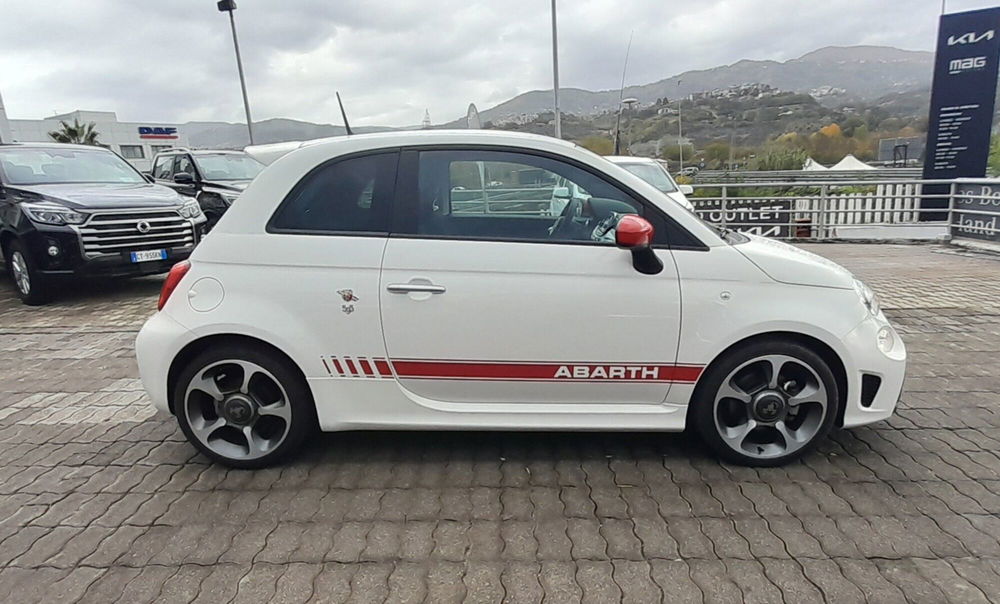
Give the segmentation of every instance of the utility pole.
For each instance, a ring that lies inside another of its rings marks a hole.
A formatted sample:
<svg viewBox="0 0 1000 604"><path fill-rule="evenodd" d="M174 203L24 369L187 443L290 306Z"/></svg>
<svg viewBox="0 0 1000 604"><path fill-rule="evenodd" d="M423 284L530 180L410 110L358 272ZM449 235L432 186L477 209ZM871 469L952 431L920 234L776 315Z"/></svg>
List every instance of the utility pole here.
<svg viewBox="0 0 1000 604"><path fill-rule="evenodd" d="M682 121L682 117L681 113L682 109L682 98L680 95L680 88L681 82L679 79L677 83L678 89L678 139L679 161L680 171L683 171L684 167L683 148Z"/></svg>
<svg viewBox="0 0 1000 604"><path fill-rule="evenodd" d="M733 147L734 143L734 134L732 131L730 136L729 155L729 159L728 170L733 170L733 159L734 151Z"/></svg>
<svg viewBox="0 0 1000 604"><path fill-rule="evenodd" d="M552 42L554 94L554 112L555 138L561 138L561 118L559 104L559 82L558 59L557 27L556 4L556 0L551 0L551 7L552 35Z"/></svg>
<svg viewBox="0 0 1000 604"><path fill-rule="evenodd" d="M235 0L218 0L217 7L220 12L228 12L231 25L232 34L242 94L246 117L249 140L250 145L254 144L252 121L240 51L238 43L237 33L235 24L234 13L236 6Z"/></svg>

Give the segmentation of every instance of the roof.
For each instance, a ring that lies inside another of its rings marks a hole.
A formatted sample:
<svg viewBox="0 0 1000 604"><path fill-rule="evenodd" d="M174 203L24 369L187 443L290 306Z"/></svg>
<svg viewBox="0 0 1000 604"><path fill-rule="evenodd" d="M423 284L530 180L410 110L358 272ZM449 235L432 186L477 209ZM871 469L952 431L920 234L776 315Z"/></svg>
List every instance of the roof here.
<svg viewBox="0 0 1000 604"><path fill-rule="evenodd" d="M547 136L498 130L463 130L421 130L381 132L332 137L305 141L293 141L263 145L250 146L245 148L246 153L266 165L272 163L281 157L298 149L321 146L326 147L348 146L375 149L396 146L409 146L443 144L456 144L514 146L554 150L578 147L573 143Z"/></svg>
<svg viewBox="0 0 1000 604"><path fill-rule="evenodd" d="M653 164L657 163L655 159L646 157L624 156L604 156L604 158L616 164L627 163L648 163Z"/></svg>
<svg viewBox="0 0 1000 604"><path fill-rule="evenodd" d="M0 148L8 148L12 147L27 148L63 148L72 149L109 151L107 148L100 146L60 143L56 142L11 142L9 143L0 143Z"/></svg>

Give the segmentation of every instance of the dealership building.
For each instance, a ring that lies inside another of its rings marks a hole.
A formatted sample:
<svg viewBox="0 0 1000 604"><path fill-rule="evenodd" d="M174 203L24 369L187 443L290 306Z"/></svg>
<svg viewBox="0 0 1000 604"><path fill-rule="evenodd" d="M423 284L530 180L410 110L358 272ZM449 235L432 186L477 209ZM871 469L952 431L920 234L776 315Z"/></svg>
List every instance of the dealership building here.
<svg viewBox="0 0 1000 604"><path fill-rule="evenodd" d="M35 120L29 119L8 119L3 110L2 100L0 100L0 139L4 142L52 142L49 132L61 129L60 120L72 124L76 119L81 123L94 123L100 144L116 152L141 171L150 171L152 158L157 152L174 147L188 146L187 136L180 125L157 122L119 122L115 112L105 111L76 111Z"/></svg>

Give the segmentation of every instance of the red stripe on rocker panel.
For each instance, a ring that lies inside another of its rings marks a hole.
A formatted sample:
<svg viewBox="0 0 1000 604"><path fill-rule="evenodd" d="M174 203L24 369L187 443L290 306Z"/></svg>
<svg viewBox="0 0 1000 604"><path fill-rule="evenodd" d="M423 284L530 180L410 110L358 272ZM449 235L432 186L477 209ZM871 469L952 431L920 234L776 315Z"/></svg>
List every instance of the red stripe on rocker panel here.
<svg viewBox="0 0 1000 604"><path fill-rule="evenodd" d="M391 361L399 378L446 379L523 380L542 381L606 381L695 382L703 369L695 366L633 364L574 364L552 363L504 363L420 361Z"/></svg>

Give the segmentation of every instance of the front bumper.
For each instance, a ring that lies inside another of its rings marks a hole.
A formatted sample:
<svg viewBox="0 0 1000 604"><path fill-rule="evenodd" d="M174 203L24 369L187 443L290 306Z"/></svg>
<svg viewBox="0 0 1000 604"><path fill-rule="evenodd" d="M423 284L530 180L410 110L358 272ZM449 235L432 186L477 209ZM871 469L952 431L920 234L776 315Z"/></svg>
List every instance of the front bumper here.
<svg viewBox="0 0 1000 604"><path fill-rule="evenodd" d="M134 263L130 261L129 250L113 253L88 255L83 252L79 234L71 227L36 225L34 229L20 235L20 239L25 242L28 251L36 261L42 274L53 278L64 277L70 278L140 276L165 273L176 263L187 258L193 250L198 240L197 235L194 244L188 246L166 247L167 258L163 260ZM50 247L54 247L59 251L54 256L49 253ZM201 223L197 223L195 231L197 233Z"/></svg>
<svg viewBox="0 0 1000 604"><path fill-rule="evenodd" d="M169 412L168 382L170 366L181 350L195 339L195 334L162 312L158 312L147 320L137 335L135 348L140 378L154 408L160 411Z"/></svg>
<svg viewBox="0 0 1000 604"><path fill-rule="evenodd" d="M906 367L906 349L902 340L883 314L876 317L869 317L842 339L848 353L845 363L848 383L848 398L844 413L843 427L852 427L868 424L886 419L892 415L902 391ZM884 327L892 331L893 345L886 354L877 346L877 333ZM863 397L863 377L868 375L871 383L879 382L873 397L870 391Z"/></svg>

